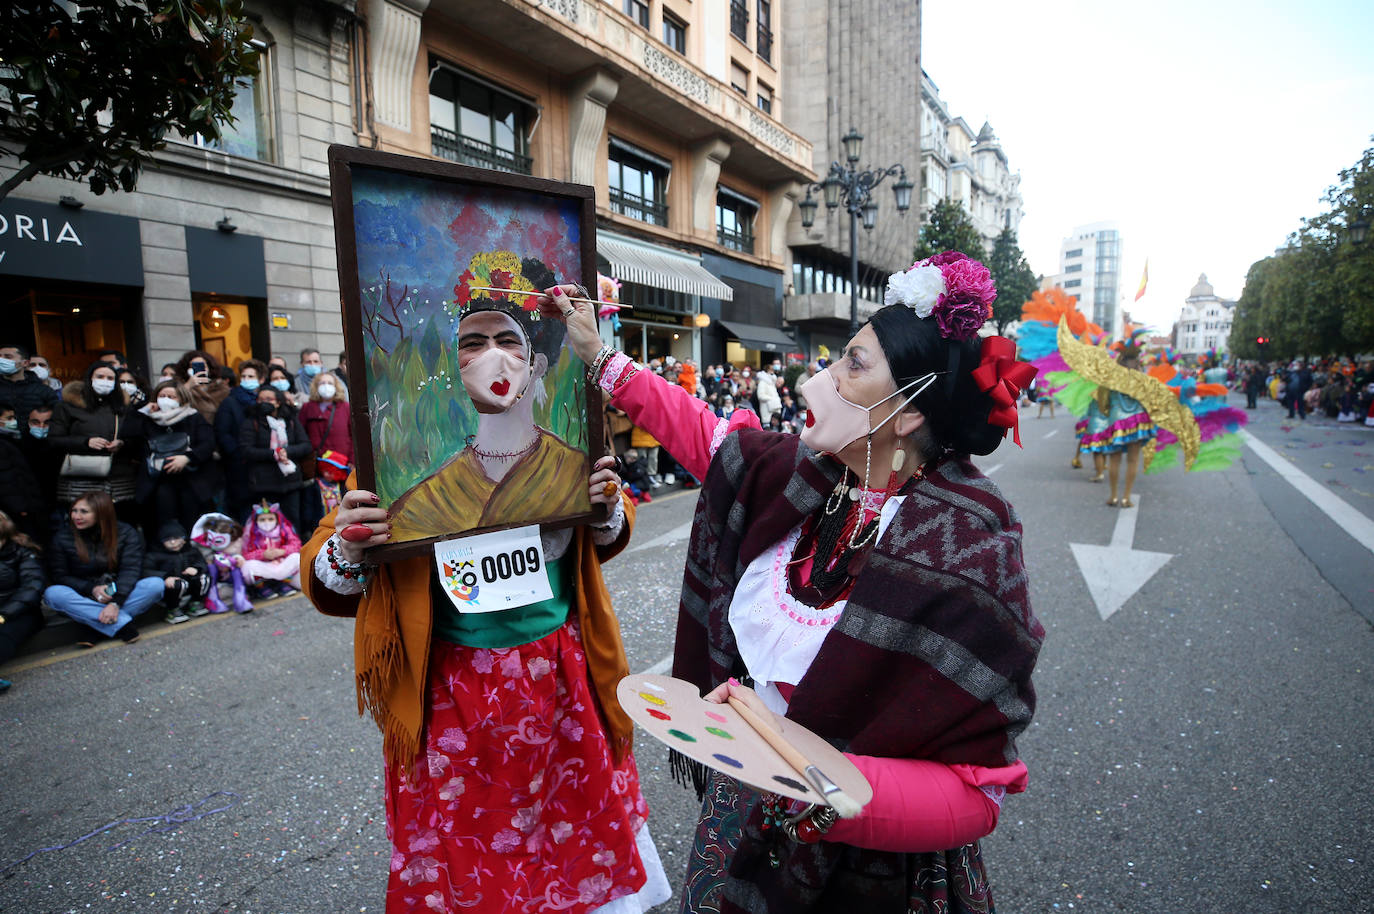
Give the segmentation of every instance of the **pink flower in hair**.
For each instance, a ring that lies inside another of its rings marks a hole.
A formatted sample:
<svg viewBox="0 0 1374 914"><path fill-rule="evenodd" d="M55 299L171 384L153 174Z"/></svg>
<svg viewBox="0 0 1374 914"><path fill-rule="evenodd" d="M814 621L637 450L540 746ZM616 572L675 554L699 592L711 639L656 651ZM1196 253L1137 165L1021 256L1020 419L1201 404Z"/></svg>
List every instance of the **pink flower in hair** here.
<svg viewBox="0 0 1374 914"><path fill-rule="evenodd" d="M981 263L958 254L959 259L950 260L941 266L945 281L946 289L933 310L941 335L949 339L966 340L973 338L991 314L991 305L998 295L989 270ZM959 252L946 252L945 256Z"/></svg>
<svg viewBox="0 0 1374 914"><path fill-rule="evenodd" d="M970 259L963 253L956 250L947 250L926 259L923 263L927 265L932 265L941 267L961 261L966 261Z"/></svg>

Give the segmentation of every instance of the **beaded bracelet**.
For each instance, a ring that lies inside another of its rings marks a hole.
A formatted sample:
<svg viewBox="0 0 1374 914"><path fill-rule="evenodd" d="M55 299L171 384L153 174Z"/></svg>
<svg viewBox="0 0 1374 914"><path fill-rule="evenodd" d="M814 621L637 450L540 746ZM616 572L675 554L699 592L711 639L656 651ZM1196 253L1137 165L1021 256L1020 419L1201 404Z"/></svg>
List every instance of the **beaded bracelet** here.
<svg viewBox="0 0 1374 914"><path fill-rule="evenodd" d="M332 571L344 579L356 581L360 584L365 584L367 580L367 572L376 566L365 562L351 563L342 558L336 551L336 543L334 537L330 537L326 544L326 557L328 564Z"/></svg>
<svg viewBox="0 0 1374 914"><path fill-rule="evenodd" d="M606 364L615 353L617 351L612 347L603 345L599 350L592 362L587 369L587 377L589 382L593 384L597 383L600 375Z"/></svg>

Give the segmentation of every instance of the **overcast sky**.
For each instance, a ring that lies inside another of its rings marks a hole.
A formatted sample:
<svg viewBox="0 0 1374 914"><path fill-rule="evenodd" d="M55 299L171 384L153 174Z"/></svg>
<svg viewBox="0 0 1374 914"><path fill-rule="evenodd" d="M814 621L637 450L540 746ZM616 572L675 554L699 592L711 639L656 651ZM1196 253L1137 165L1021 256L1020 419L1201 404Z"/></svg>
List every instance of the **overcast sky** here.
<svg viewBox="0 0 1374 914"><path fill-rule="evenodd" d="M975 133L988 118L1021 182L1025 213L1019 232L1022 247L1036 273L1057 273L1060 241L1077 225L1116 219L1125 245L1122 283L1129 310L1147 256L1151 267L1148 291L1131 313L1166 332L1200 273L1206 273L1221 297L1239 298L1249 264L1273 253L1304 216L1320 213L1322 194L1374 141L1374 2L1351 0L1247 0L1159 0L1150 4L1073 0L928 0L922 3L922 62L954 117L963 117Z"/></svg>

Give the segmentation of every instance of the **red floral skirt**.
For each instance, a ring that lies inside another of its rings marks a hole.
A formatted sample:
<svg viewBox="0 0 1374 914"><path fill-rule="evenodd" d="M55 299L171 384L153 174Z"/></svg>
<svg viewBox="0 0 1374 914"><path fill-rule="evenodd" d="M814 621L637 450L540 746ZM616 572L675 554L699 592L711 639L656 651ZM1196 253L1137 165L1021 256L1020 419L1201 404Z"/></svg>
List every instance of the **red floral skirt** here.
<svg viewBox="0 0 1374 914"><path fill-rule="evenodd" d="M573 620L540 640L509 649L481 649L436 641L431 656L424 754L409 772L386 769L387 831L393 846L386 906L388 912L585 912L640 889L646 874L634 841L648 814L632 755L616 765L592 694L579 633Z"/></svg>

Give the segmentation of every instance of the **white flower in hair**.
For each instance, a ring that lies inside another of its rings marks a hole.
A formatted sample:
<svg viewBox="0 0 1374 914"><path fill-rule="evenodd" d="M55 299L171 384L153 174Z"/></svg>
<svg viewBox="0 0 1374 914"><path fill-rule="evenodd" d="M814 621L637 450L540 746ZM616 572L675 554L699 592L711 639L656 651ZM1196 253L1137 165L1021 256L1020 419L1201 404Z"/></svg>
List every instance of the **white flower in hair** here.
<svg viewBox="0 0 1374 914"><path fill-rule="evenodd" d="M902 304L912 308L919 318L928 318L940 296L946 293L945 279L939 266L918 263L906 271L890 274L885 295L885 305Z"/></svg>

